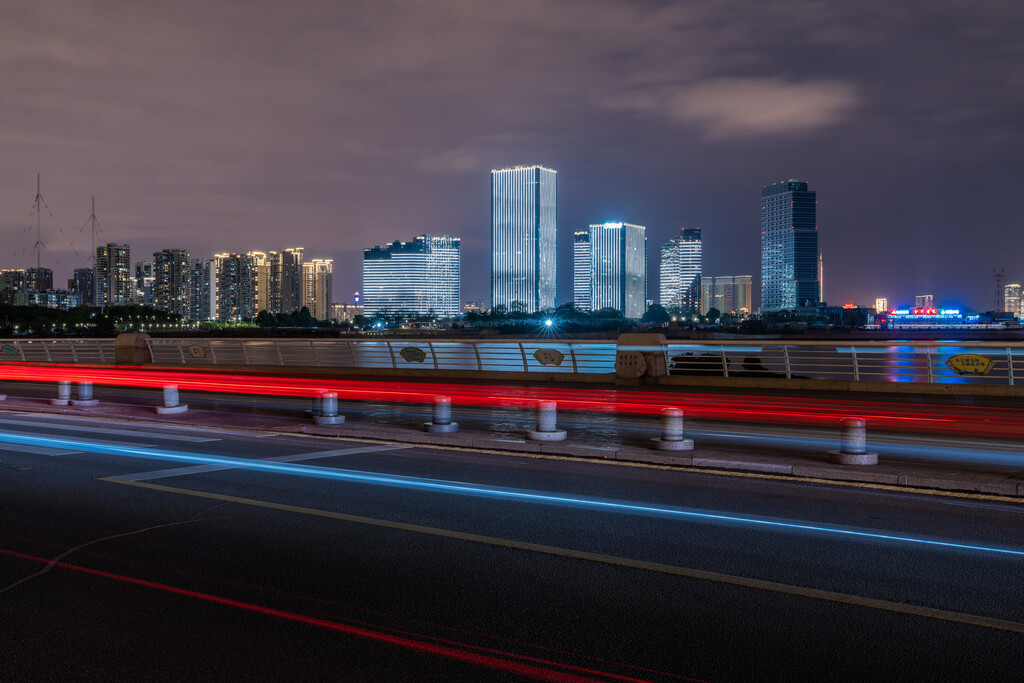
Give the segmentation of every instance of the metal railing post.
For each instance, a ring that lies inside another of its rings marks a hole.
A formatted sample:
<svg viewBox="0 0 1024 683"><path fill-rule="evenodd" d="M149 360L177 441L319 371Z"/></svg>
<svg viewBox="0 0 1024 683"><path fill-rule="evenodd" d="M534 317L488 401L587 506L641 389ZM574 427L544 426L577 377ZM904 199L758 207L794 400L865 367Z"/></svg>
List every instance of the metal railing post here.
<svg viewBox="0 0 1024 683"><path fill-rule="evenodd" d="M387 341L386 344L389 351L390 358L392 363L393 369L397 369L397 363L392 345L390 341Z"/></svg>
<svg viewBox="0 0 1024 683"><path fill-rule="evenodd" d="M851 346L851 352L853 364L854 378L855 382L860 380L859 367L857 352L856 346Z"/></svg>
<svg viewBox="0 0 1024 683"><path fill-rule="evenodd" d="M788 352L788 347L784 344L782 348L783 349L786 377L787 379L791 379L791 369L790 358Z"/></svg>
<svg viewBox="0 0 1024 683"><path fill-rule="evenodd" d="M518 345L521 353L523 365L523 372L529 372L528 362L524 346L523 346L522 342L519 342Z"/></svg>
<svg viewBox="0 0 1024 683"><path fill-rule="evenodd" d="M320 367L319 355L316 348L315 341L311 339L309 343L310 343L311 350L314 360L316 367Z"/></svg>
<svg viewBox="0 0 1024 683"><path fill-rule="evenodd" d="M430 351L433 361L434 369L437 370L439 369L439 365L436 353L432 342L428 340L428 347Z"/></svg>
<svg viewBox="0 0 1024 683"><path fill-rule="evenodd" d="M729 377L727 361L726 351L724 346L720 346L720 354L722 362L723 370L723 377L727 378Z"/></svg>
<svg viewBox="0 0 1024 683"><path fill-rule="evenodd" d="M573 369L573 373L578 375L578 366L575 351L572 343L569 343L568 346L570 353Z"/></svg>
<svg viewBox="0 0 1024 683"><path fill-rule="evenodd" d="M185 348L184 344L179 340L176 344L178 350L182 365L186 365L187 361L185 355ZM152 348L150 352L151 353L151 357L153 357Z"/></svg>
<svg viewBox="0 0 1024 683"><path fill-rule="evenodd" d="M280 365L283 366L285 365L282 352L281 353L280 343L278 340L274 340L274 346L277 353Z"/></svg>
<svg viewBox="0 0 1024 683"><path fill-rule="evenodd" d="M1008 380L1009 386L1014 386L1014 377L1013 358L1012 349L1008 346L1006 350L1007 355L1008 373Z"/></svg>
<svg viewBox="0 0 1024 683"><path fill-rule="evenodd" d="M48 344L43 340L41 343L44 349L45 355L46 353L47 362L52 362L52 359Z"/></svg>
<svg viewBox="0 0 1024 683"><path fill-rule="evenodd" d="M931 350L930 346L926 346L926 360L928 368L928 383L934 383L933 370L931 356Z"/></svg>
<svg viewBox="0 0 1024 683"><path fill-rule="evenodd" d="M478 343L474 341L471 341L472 348L473 348L478 367L478 371L483 371L482 358L479 349Z"/></svg>

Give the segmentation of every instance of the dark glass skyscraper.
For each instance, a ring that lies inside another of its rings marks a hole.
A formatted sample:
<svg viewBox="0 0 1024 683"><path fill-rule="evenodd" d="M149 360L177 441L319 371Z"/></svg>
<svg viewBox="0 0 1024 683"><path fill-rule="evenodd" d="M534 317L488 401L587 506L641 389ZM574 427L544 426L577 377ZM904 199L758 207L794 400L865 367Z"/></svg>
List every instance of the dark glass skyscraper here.
<svg viewBox="0 0 1024 683"><path fill-rule="evenodd" d="M818 238L816 220L816 192L808 190L807 182L789 180L766 186L762 189L761 224L761 311L766 312L817 306L820 296L817 267L818 253Z"/></svg>

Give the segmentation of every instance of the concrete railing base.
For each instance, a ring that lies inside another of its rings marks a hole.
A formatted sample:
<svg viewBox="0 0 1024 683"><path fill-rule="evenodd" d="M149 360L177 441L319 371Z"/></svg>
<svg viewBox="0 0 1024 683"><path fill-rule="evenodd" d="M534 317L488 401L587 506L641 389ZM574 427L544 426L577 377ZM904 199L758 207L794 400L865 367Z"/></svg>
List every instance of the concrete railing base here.
<svg viewBox="0 0 1024 683"><path fill-rule="evenodd" d="M848 453L843 451L829 451L829 461L836 464L851 465L878 465L878 456L877 452Z"/></svg>
<svg viewBox="0 0 1024 683"><path fill-rule="evenodd" d="M527 439L537 441L561 441L566 439L568 433L564 430L557 430L547 431L527 430L526 435Z"/></svg>
<svg viewBox="0 0 1024 683"><path fill-rule="evenodd" d="M95 399L74 399L70 401L71 405L78 407L93 407L99 405L99 401Z"/></svg>
<svg viewBox="0 0 1024 683"><path fill-rule="evenodd" d="M661 438L651 438L651 447L656 450L681 451L686 451L693 450L694 446L693 439L688 438L673 440L669 440Z"/></svg>
<svg viewBox="0 0 1024 683"><path fill-rule="evenodd" d="M428 422L423 424L426 432L433 433L455 433L459 431L459 426L457 422L450 422L446 424L439 424L432 422Z"/></svg>
<svg viewBox="0 0 1024 683"><path fill-rule="evenodd" d="M188 406L184 404L173 406L157 406L155 409L157 414L163 415L178 414L187 412Z"/></svg>
<svg viewBox="0 0 1024 683"><path fill-rule="evenodd" d="M345 416L341 415L326 416L321 415L313 417L316 425L335 425L344 424L345 420Z"/></svg>

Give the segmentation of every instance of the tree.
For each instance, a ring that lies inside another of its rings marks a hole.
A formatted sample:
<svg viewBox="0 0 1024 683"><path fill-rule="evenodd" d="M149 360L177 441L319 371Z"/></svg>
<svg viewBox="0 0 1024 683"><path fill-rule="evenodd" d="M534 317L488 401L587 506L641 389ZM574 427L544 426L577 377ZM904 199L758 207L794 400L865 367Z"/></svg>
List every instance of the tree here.
<svg viewBox="0 0 1024 683"><path fill-rule="evenodd" d="M710 308L707 312L705 316L709 323L714 324L718 320L722 313L716 308Z"/></svg>
<svg viewBox="0 0 1024 683"><path fill-rule="evenodd" d="M670 315L661 304L652 304L647 310L641 319L641 322L660 324L668 322L670 319Z"/></svg>

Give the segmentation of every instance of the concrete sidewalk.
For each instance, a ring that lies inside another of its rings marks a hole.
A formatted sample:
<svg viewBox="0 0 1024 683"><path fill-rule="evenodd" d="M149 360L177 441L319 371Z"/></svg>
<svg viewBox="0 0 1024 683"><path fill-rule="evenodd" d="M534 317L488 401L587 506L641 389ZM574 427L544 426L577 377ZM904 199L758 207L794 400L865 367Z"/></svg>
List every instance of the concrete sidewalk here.
<svg viewBox="0 0 1024 683"><path fill-rule="evenodd" d="M102 403L96 407L52 406L47 400L10 397L0 402L0 411L76 416L157 424L180 425L389 441L438 447L466 448L510 455L529 454L689 468L797 477L826 483L853 482L891 486L895 489L927 489L992 495L1024 503L1024 468L971 465L909 463L881 458L876 466L833 465L824 451L819 457L778 448L741 449L702 445L699 440L692 451L675 452L657 451L643 445L599 446L569 439L565 441L541 442L506 437L481 431L466 431L453 434L432 434L408 426L350 422L341 425L319 426L297 417L195 409L177 415L158 415L153 407Z"/></svg>

